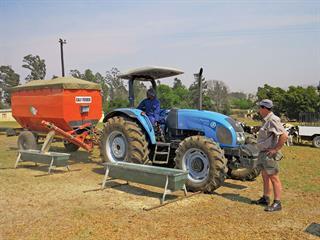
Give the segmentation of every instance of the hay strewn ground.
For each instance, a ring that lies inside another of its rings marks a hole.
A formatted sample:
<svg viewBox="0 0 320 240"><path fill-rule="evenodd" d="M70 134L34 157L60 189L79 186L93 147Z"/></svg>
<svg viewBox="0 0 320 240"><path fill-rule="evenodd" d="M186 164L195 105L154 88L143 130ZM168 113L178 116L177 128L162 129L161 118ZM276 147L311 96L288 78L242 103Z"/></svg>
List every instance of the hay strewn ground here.
<svg viewBox="0 0 320 240"><path fill-rule="evenodd" d="M102 191L82 192L88 190L98 188L103 178L103 168L98 164L100 155L96 151L93 156L89 156L85 151L80 151L72 155L71 172L66 172L62 169L49 176L39 176L45 174L46 168L42 167L34 167L32 163L24 163L17 169L12 169L16 158L16 137L9 138L0 134L0 239L165 239L302 239L320 239L302 231L312 222L320 223L320 150L306 146L285 147L284 152L286 157L281 163L282 170L281 175L284 185L283 201L284 211L275 213L265 213L262 207L249 204L251 199L257 198L261 193L261 179L251 182L242 182L230 180L226 180L225 186L220 188L212 195L201 194L149 212L143 211L143 207L150 207L158 204L161 196L161 189L135 184L113 188ZM65 151L59 144L55 144L54 151ZM183 194L177 191L170 199Z"/></svg>

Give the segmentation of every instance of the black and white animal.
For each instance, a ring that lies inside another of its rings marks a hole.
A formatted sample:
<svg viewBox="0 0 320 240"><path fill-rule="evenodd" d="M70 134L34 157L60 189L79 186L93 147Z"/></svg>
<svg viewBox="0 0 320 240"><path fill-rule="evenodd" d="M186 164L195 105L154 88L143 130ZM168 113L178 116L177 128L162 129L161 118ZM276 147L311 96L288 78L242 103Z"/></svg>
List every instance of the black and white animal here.
<svg viewBox="0 0 320 240"><path fill-rule="evenodd" d="M288 138L285 144L288 146L292 146L293 144L293 138L298 136L298 131L297 127L294 126L290 124L284 123L283 125L288 134Z"/></svg>
<svg viewBox="0 0 320 240"><path fill-rule="evenodd" d="M239 122L239 123L242 127L244 131L244 132L248 133L252 135L256 138L257 138L258 133L260 129L260 126L250 126L243 122Z"/></svg>

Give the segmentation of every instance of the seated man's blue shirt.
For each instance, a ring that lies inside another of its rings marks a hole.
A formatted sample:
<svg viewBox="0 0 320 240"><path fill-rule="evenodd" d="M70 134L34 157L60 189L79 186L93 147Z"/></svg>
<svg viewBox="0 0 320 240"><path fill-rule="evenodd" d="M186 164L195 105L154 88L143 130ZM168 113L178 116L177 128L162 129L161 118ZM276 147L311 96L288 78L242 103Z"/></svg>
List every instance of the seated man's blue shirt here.
<svg viewBox="0 0 320 240"><path fill-rule="evenodd" d="M158 99L156 98L152 99L150 99L147 98L140 102L140 103L138 107L137 108L145 112L152 124L152 125L156 125L154 124L159 121L160 109L160 103Z"/></svg>

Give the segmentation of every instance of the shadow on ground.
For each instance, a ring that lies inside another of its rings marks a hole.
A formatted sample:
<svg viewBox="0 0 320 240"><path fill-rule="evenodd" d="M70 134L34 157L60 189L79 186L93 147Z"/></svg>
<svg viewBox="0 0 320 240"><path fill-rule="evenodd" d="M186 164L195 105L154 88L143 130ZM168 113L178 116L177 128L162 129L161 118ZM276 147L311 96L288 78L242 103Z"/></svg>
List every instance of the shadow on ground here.
<svg viewBox="0 0 320 240"><path fill-rule="evenodd" d="M239 195L241 194L227 193L218 194L220 193L213 193L216 195L227 199L233 201L240 202L248 204L252 205L251 204L251 202L252 200L246 197Z"/></svg>
<svg viewBox="0 0 320 240"><path fill-rule="evenodd" d="M222 187L226 187L234 189L243 190L241 189L245 189L248 187L246 186L237 184L226 182L225 181L222 185Z"/></svg>

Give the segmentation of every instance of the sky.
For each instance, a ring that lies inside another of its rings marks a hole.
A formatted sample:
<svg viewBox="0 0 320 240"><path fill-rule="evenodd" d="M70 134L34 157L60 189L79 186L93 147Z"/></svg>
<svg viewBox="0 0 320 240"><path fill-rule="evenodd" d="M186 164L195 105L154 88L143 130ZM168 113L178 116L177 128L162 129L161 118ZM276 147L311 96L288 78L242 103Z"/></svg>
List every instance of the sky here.
<svg viewBox="0 0 320 240"><path fill-rule="evenodd" d="M70 75L70 70L77 69L83 73L86 68L103 75L114 66L123 72L133 68L147 66L160 66L171 67L183 70L184 74L179 76L185 86L189 86L194 80L193 74L203 67L206 80L221 80L228 86L230 91L239 91L247 93L256 93L257 88L267 84L278 87L318 85L320 80L320 1L289 1L285 0L271 1L205 1L133 0L103 1L57 0L53 1L43 0L0 0L0 65L9 65L24 79L29 73L27 69L22 68L23 57L29 54L38 55L46 61L47 73L46 78L50 79L53 75L61 75L60 49L59 38L66 39L67 43L64 46L64 58L66 75ZM174 78L162 80L163 83L171 85Z"/></svg>

